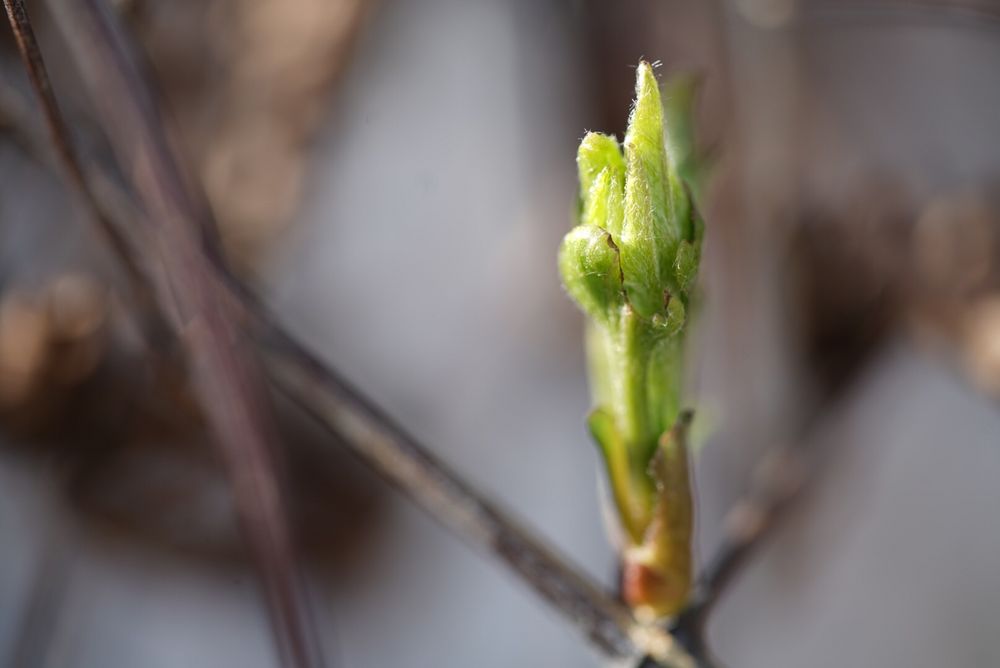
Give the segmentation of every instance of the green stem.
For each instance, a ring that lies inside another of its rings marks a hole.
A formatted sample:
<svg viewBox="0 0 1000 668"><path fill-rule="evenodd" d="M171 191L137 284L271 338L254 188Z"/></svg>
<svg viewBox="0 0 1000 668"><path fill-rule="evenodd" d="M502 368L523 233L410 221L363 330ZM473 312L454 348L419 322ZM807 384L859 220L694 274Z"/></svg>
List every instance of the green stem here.
<svg viewBox="0 0 1000 668"><path fill-rule="evenodd" d="M622 315L618 343L619 351L616 367L615 413L621 436L625 444L629 466L629 484L632 500L633 526L644 528L648 521L651 509L654 487L647 471L649 457L655 445L657 436L654 432L649 408L648 389L648 373L652 344L646 325L627 305Z"/></svg>
<svg viewBox="0 0 1000 668"><path fill-rule="evenodd" d="M630 310L626 310L622 320L620 335L620 385L619 394L620 402L619 413L620 425L624 439L632 446L638 445L649 439L650 419L647 397L647 384L650 347L645 332L645 328L639 317Z"/></svg>

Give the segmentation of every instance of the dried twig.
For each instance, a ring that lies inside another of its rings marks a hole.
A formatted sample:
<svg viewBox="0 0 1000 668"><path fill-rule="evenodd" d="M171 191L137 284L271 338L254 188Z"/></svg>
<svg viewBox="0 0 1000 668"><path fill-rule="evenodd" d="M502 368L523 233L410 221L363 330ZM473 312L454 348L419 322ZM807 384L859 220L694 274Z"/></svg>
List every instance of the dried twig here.
<svg viewBox="0 0 1000 668"><path fill-rule="evenodd" d="M88 56L83 60L94 96L120 160L127 167L157 238L166 276L158 287L160 314L177 309L176 327L186 340L195 384L227 465L239 516L262 577L285 663L302 668L319 665L319 645L298 589L284 509L271 452L274 433L264 388L252 358L235 327L235 309L211 279L212 269L200 250L196 208L185 194L185 184L155 123L151 105L134 83L137 76L110 26L110 17L97 3L85 2L54 6L56 16L65 21L77 52ZM145 287L145 276L131 257L127 244L110 222L87 183L64 120L57 105L22 0L5 0L5 7L60 157L74 185L81 190L133 281Z"/></svg>

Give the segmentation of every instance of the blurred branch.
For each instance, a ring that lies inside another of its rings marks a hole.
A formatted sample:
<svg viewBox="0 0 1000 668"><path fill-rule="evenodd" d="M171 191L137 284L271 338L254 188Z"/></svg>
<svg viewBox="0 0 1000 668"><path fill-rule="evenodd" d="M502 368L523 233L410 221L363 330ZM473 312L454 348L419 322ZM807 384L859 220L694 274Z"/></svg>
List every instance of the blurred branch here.
<svg viewBox="0 0 1000 668"><path fill-rule="evenodd" d="M246 368L233 324L244 318L267 340L266 362L280 389L333 432L345 438L359 456L435 518L474 545L499 558L573 623L580 627L603 653L614 659L634 660L649 654L661 665L694 666L690 656L663 630L639 626L624 607L483 496L397 426L372 403L286 333L225 266L216 248L206 250L191 232L197 226L213 242L212 222L206 208L197 206L175 162L155 107L124 44L125 38L93 0L78 4L55 3L52 10L63 23L78 60L92 79L93 92L121 161L132 166L136 187L147 214L152 213L170 279L180 283L171 291L182 314L189 314L184 329L202 390L206 412L215 415L216 430L226 436L225 450L232 469L243 465L233 461L248 442L255 451L245 461L253 470L232 471L239 504L268 499L271 507L251 509L247 531L270 570L271 587L287 555L274 555L275 544L262 546L254 518L274 524L276 491L270 482L263 495L244 488L248 484L260 484L271 466L262 459L260 435L266 431L253 418L262 416L253 368ZM283 617L284 634L304 632L288 628L291 613L283 597L276 612ZM113 182L94 165L91 181L107 189ZM130 212L121 214L119 225L130 223ZM111 197L111 202L126 202L128 197ZM221 392L229 393L229 401L219 401ZM97 206L92 190L87 203ZM215 404L229 405L220 411ZM161 297L163 308L171 306Z"/></svg>
<svg viewBox="0 0 1000 668"><path fill-rule="evenodd" d="M81 60L113 146L132 178L155 232L165 273L159 289L160 310L143 309L142 315L159 320L175 306L180 316L174 321L178 336L185 340L196 387L227 466L238 514L262 578L282 654L288 665L303 668L320 665L319 644L298 587L284 505L271 453L275 434L264 387L251 355L240 341L231 304L211 280L211 267L200 251L193 204L184 195L184 182L150 113L150 102L129 87L136 74L109 25L109 15L93 2L53 5ZM114 227L89 188L64 119L59 110L22 0L4 0L5 8L60 159L75 186L85 194L85 201L141 294L153 292L119 231Z"/></svg>
<svg viewBox="0 0 1000 668"><path fill-rule="evenodd" d="M154 349L164 344L169 338L169 327L159 311L155 308L151 281L133 257L129 244L113 223L111 217L88 185L82 165L73 144L70 131L57 103L23 0L2 0L13 32L19 53L41 106L43 116L60 162L73 188L82 198L100 233L129 278L129 284L136 307L139 312L148 344Z"/></svg>
<svg viewBox="0 0 1000 668"><path fill-rule="evenodd" d="M803 487L807 477L807 468L800 448L784 446L775 448L765 454L754 471L750 488L745 495L732 506L725 518L723 540L705 567L691 602L672 626L672 632L697 658L708 655L704 636L707 619L722 596L746 566L753 553L773 531Z"/></svg>

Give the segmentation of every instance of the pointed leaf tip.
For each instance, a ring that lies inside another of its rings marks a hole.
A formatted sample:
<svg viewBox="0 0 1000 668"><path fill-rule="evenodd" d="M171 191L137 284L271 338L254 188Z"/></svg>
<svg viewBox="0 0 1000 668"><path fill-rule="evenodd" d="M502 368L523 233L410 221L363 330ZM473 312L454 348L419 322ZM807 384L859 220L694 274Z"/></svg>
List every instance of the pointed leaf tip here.
<svg viewBox="0 0 1000 668"><path fill-rule="evenodd" d="M631 305L644 317L650 317L661 310L664 288L674 291L673 275L663 271L672 261L677 241L667 176L667 168L663 132L663 116L657 82L650 64L641 62L636 77L636 99L631 112L625 140L626 172L623 228L621 238L621 254L627 292Z"/></svg>
<svg viewBox="0 0 1000 668"><path fill-rule="evenodd" d="M635 93L636 97L630 118L626 144L629 144L629 135L641 135L651 140L659 139L658 143L662 145L663 121L663 114L659 86L652 68L647 62L642 61L637 69Z"/></svg>

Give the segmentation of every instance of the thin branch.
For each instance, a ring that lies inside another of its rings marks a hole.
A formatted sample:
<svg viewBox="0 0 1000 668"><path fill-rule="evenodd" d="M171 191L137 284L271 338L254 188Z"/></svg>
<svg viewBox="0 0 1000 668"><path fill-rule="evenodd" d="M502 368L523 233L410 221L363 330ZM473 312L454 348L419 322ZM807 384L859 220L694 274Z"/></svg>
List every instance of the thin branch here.
<svg viewBox="0 0 1000 668"><path fill-rule="evenodd" d="M129 245L87 183L84 170L73 143L70 131L53 93L51 83L34 34L23 0L2 0L23 63L40 104L44 119L59 159L73 188L83 200L104 240L127 275L137 309L142 315L142 321L148 344L154 349L164 344L169 338L170 328L155 306L151 281L134 259Z"/></svg>
<svg viewBox="0 0 1000 668"><path fill-rule="evenodd" d="M750 489L727 513L724 523L724 537L700 578L695 594L690 605L678 618L672 629L694 655L705 656L704 626L714 607L735 579L743 570L755 550L772 531L803 487L807 477L807 468L800 448L777 447L766 453L754 472Z"/></svg>
<svg viewBox="0 0 1000 668"><path fill-rule="evenodd" d="M668 633L661 629L639 626L624 607L524 527L498 508L393 422L368 399L286 333L226 267L216 247L207 252L218 274L205 273L203 280L241 306L242 314L265 341L267 367L280 391L321 422L380 475L467 542L502 561L527 584L588 635L595 646L611 659L639 660L643 656L659 665L683 668L697 665ZM125 79L127 86L111 95L103 91L108 100L145 96L137 79ZM157 115L150 109L133 104L145 123L159 133ZM113 188L113 182L94 164L90 182ZM164 139L158 149L142 156L148 160L171 159ZM86 45L76 47L82 61L98 57L99 50ZM131 223L132 212L120 205L115 217L119 225ZM206 211L198 212L211 240L212 223ZM126 202L129 197L119 192L110 202ZM146 169L162 170L163 165L145 164Z"/></svg>
<svg viewBox="0 0 1000 668"><path fill-rule="evenodd" d="M158 286L160 313L178 312L174 324L187 345L193 382L215 435L228 471L238 515L262 579L282 657L287 665L304 668L320 665L319 643L298 586L282 493L273 462L274 428L264 386L249 349L236 328L236 310L211 278L213 270L201 252L196 209L186 195L184 182L155 120L147 93L136 85L137 76L110 23L112 19L96 2L63 3L53 8L84 67L93 96L118 157L131 176L158 243L165 276ZM60 158L74 185L82 191L91 210L97 213L108 240L136 283L144 285L145 278L129 255L128 245L106 217L88 185L63 118L56 103L22 0L3 0Z"/></svg>

